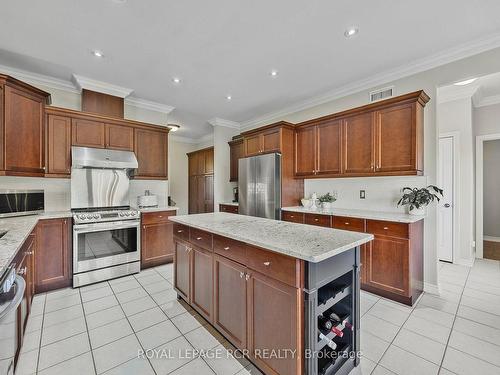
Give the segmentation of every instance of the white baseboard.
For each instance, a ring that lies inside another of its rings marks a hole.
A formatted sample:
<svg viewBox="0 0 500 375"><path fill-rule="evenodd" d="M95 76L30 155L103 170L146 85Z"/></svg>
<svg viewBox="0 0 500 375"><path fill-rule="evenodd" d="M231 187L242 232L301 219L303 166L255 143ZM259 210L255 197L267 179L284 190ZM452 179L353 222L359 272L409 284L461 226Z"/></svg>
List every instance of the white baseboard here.
<svg viewBox="0 0 500 375"><path fill-rule="evenodd" d="M500 237L488 236L483 236L483 240L486 241L496 242L500 242Z"/></svg>
<svg viewBox="0 0 500 375"><path fill-rule="evenodd" d="M426 282L424 282L424 292L431 294L439 295L440 293L439 285Z"/></svg>

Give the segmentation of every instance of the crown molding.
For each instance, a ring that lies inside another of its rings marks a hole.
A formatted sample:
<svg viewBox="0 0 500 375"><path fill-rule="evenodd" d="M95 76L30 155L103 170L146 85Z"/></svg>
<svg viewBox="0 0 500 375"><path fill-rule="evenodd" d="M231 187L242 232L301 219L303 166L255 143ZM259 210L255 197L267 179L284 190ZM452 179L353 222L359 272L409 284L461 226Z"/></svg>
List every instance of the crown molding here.
<svg viewBox="0 0 500 375"><path fill-rule="evenodd" d="M164 104L146 100L134 97L129 97L124 100L127 105L149 110L163 113L168 114L173 111L175 107Z"/></svg>
<svg viewBox="0 0 500 375"><path fill-rule="evenodd" d="M169 135L169 139L170 139L177 142L193 144L198 144L210 141L213 141L213 134L207 134L199 138L193 138L175 135Z"/></svg>
<svg viewBox="0 0 500 375"><path fill-rule="evenodd" d="M476 103L477 98L480 94L480 89L478 84L472 84L465 86L453 86L455 85L447 86L442 88L438 88L437 103L439 104L457 100L464 99L473 99Z"/></svg>
<svg viewBox="0 0 500 375"><path fill-rule="evenodd" d="M500 95L492 95L494 96L490 96L484 97L482 96L478 98L477 102L475 103L475 107L483 107L493 105L500 104Z"/></svg>
<svg viewBox="0 0 500 375"><path fill-rule="evenodd" d="M0 65L0 71L5 74L9 75L15 78L26 82L35 86L39 85L76 94L80 92L77 90L72 82L52 77L30 72L2 65Z"/></svg>
<svg viewBox="0 0 500 375"><path fill-rule="evenodd" d="M239 123L232 121L220 118L215 117L207 121L213 126L219 126L231 128L240 130L241 127Z"/></svg>
<svg viewBox="0 0 500 375"><path fill-rule="evenodd" d="M266 123L270 123L285 116L353 94L406 77L428 70L496 48L500 47L500 34L492 34L430 56L429 57L417 60L412 63L349 84L310 99L295 104L278 111L272 112L241 122L241 130L247 130Z"/></svg>
<svg viewBox="0 0 500 375"><path fill-rule="evenodd" d="M74 74L73 75L73 80L75 84L80 91L83 89L89 90L106 94L118 97L125 98L130 95L133 91L133 89L126 88L108 83L106 82L100 81Z"/></svg>

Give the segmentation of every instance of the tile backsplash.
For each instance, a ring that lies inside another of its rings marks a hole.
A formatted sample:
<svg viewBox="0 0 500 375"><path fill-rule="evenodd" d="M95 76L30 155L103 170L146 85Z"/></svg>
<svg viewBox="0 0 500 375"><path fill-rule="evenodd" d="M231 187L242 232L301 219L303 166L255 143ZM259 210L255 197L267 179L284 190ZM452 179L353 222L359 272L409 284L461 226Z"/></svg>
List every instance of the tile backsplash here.
<svg viewBox="0 0 500 375"><path fill-rule="evenodd" d="M304 181L304 188L305 196L308 197L315 192L319 196L328 192L337 194L337 201L333 203L333 208L376 210L388 212L405 212L405 208L396 206L401 194L401 189L406 186L411 187L422 187L427 185L427 177L423 176L400 176L398 177L373 177L322 179L308 179ZM365 190L365 199L360 199L360 190Z"/></svg>

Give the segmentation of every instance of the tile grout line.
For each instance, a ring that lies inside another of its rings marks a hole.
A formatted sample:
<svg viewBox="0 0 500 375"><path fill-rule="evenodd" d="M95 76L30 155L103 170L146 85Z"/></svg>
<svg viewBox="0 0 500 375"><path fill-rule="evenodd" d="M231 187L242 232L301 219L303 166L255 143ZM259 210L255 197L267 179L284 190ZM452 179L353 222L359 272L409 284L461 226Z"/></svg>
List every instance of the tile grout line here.
<svg viewBox="0 0 500 375"><path fill-rule="evenodd" d="M40 362L41 346L42 341L44 324L45 318L45 313L46 299L47 295L48 294L44 293L43 301L42 318L42 324L40 329L41 331L40 335L38 351L36 369L35 367L35 371L36 375L38 373L39 363Z"/></svg>
<svg viewBox="0 0 500 375"><path fill-rule="evenodd" d="M94 356L92 349L92 346L91 342L90 337L87 320L84 307L83 304L82 294L80 288L78 291L80 297L81 303L84 319L89 347L91 355L93 367L96 375L97 373L97 371Z"/></svg>

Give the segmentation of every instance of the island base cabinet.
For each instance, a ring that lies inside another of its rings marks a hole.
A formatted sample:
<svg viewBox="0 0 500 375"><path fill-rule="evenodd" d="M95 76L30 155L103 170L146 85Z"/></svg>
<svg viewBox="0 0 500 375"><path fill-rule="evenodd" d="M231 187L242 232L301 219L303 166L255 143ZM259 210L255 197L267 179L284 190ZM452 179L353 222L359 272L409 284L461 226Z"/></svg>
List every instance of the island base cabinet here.
<svg viewBox="0 0 500 375"><path fill-rule="evenodd" d="M248 345L250 356L261 369L267 374L296 374L301 373L299 367L301 362L297 356L301 355L299 350L298 333L301 329L299 315L300 290L287 285L256 272L251 272L248 282ZM270 355L270 351L281 355L277 357Z"/></svg>
<svg viewBox="0 0 500 375"><path fill-rule="evenodd" d="M175 241L174 254L174 286L179 295L187 301L185 302L190 302L190 253L193 249L184 242Z"/></svg>
<svg viewBox="0 0 500 375"><path fill-rule="evenodd" d="M194 246L190 252L191 258L191 305L206 319L211 322L212 320L212 305L213 295L212 291L213 285L213 266L212 262L213 258L212 253Z"/></svg>
<svg viewBox="0 0 500 375"><path fill-rule="evenodd" d="M242 350L247 348L247 342L246 338L247 332L247 293L246 268L235 262L215 254L214 259L214 324L218 330L222 332L230 342L238 348Z"/></svg>

